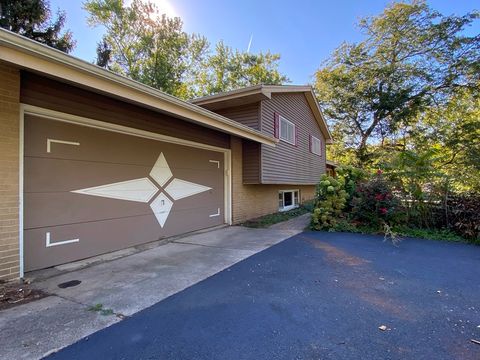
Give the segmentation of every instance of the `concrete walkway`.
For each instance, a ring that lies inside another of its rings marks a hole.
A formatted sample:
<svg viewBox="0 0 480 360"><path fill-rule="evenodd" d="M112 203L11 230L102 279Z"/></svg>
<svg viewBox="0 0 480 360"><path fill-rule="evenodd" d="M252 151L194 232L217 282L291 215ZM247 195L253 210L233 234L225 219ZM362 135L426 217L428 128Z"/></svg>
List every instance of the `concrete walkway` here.
<svg viewBox="0 0 480 360"><path fill-rule="evenodd" d="M0 346L2 359L37 359L73 343L103 328L107 327L176 293L201 281L246 258L302 231L304 229L253 229L234 226L179 238L170 243L107 262L103 262L81 269L49 277L32 284L52 295L43 299L0 312ZM57 285L72 280L78 280L82 283L74 287L62 289ZM108 315L87 309L99 303Z"/></svg>

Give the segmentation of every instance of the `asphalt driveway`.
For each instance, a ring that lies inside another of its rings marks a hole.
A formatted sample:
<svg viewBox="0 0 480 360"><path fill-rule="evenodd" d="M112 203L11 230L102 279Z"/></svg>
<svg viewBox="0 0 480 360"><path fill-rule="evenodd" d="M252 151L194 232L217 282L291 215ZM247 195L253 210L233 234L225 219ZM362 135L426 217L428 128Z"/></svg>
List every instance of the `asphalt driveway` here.
<svg viewBox="0 0 480 360"><path fill-rule="evenodd" d="M431 241L406 239L397 247L383 241L383 237L352 234L305 232L244 260L223 271L124 320L96 333L53 355L48 359L309 359L480 359L480 346L470 340L480 338L480 247ZM381 325L387 326L385 331L378 330Z"/></svg>

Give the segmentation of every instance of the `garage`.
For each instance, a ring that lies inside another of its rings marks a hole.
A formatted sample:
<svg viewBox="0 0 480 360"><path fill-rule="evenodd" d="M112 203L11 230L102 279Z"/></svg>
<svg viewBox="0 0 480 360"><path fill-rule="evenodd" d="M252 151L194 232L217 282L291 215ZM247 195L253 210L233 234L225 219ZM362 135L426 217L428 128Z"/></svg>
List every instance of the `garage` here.
<svg viewBox="0 0 480 360"><path fill-rule="evenodd" d="M80 124L70 120L41 116L34 114L24 114L23 159L24 191L23 246L25 271L46 268L200 229L216 226L228 222L228 189L228 179L227 174L229 154L227 150L144 132L106 125L95 120Z"/></svg>

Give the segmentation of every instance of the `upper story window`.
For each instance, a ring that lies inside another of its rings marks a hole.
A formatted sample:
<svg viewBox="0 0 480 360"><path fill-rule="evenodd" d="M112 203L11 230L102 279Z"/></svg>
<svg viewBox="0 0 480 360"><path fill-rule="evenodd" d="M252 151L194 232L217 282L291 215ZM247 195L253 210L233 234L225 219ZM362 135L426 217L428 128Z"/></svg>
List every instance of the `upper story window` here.
<svg viewBox="0 0 480 360"><path fill-rule="evenodd" d="M294 124L285 118L281 116L279 116L278 133L280 139L293 145L296 145L296 129Z"/></svg>
<svg viewBox="0 0 480 360"><path fill-rule="evenodd" d="M321 140L312 135L311 138L311 149L310 149L312 153L317 155L321 156L322 153L321 148Z"/></svg>

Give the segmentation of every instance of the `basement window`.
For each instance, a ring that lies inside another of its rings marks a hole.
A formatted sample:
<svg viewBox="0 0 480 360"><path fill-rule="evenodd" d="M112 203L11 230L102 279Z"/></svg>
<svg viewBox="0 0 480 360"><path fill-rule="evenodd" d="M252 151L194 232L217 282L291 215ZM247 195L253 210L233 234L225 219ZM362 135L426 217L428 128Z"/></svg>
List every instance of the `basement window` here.
<svg viewBox="0 0 480 360"><path fill-rule="evenodd" d="M299 190L281 190L283 191L279 191L279 211L286 211L290 210L299 206Z"/></svg>

